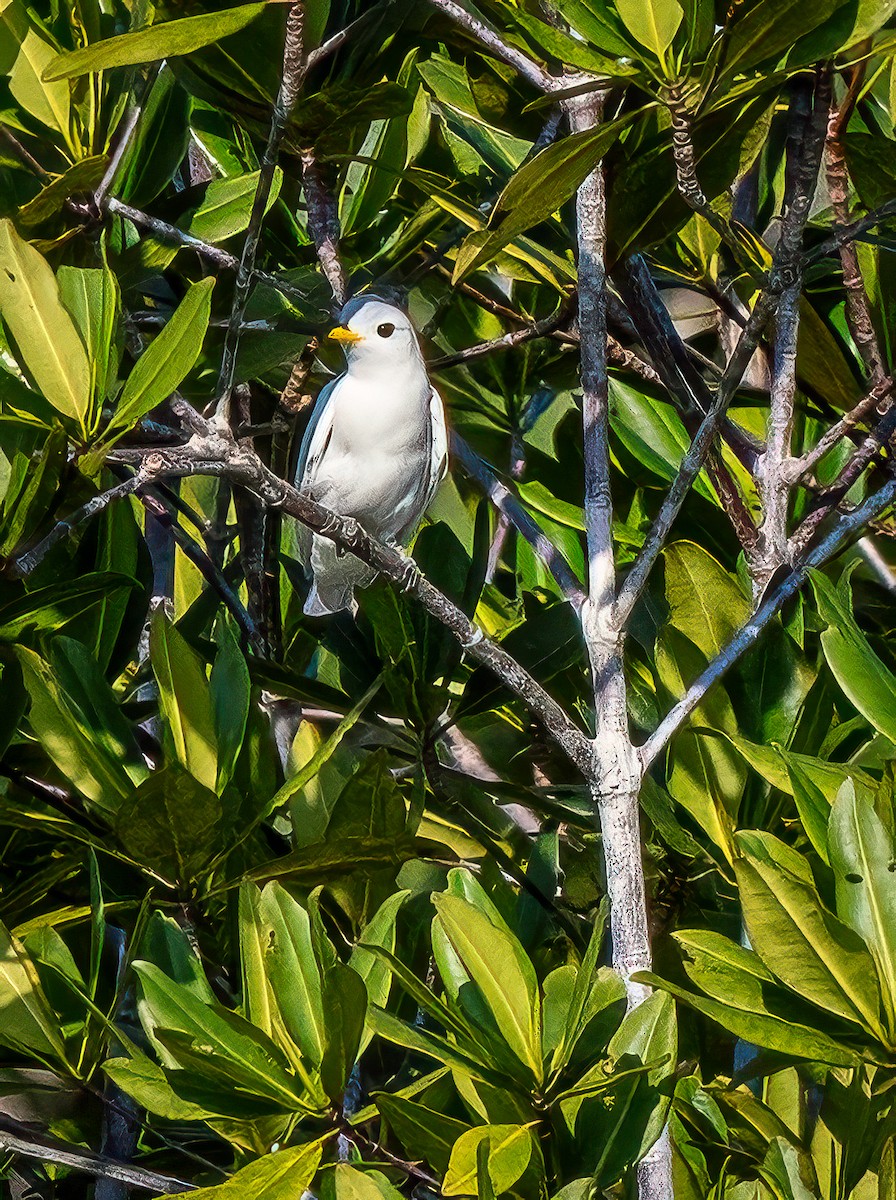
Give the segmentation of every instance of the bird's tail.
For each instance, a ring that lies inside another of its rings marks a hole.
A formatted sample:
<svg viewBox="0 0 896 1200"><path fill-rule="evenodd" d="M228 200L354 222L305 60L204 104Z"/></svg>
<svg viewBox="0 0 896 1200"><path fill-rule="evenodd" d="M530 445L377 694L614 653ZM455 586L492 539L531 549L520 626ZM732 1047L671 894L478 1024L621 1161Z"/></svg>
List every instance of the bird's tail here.
<svg viewBox="0 0 896 1200"><path fill-rule="evenodd" d="M356 587L364 587L371 583L376 575L376 571L350 553L341 551L330 540L314 536L313 540L310 561L312 585L304 605L304 614L311 616L321 616L345 610L350 611L354 615L357 611L357 603L353 594Z"/></svg>

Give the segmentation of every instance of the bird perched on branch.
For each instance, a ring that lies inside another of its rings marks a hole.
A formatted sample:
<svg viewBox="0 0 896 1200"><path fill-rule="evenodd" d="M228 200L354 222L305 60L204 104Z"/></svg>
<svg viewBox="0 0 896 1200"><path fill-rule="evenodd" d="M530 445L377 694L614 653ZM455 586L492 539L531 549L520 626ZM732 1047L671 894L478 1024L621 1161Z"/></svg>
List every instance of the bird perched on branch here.
<svg viewBox="0 0 896 1200"><path fill-rule="evenodd" d="M406 312L377 296L368 295L349 300L340 314L340 325L328 335L343 346L348 370L321 391L303 440L294 483L301 492L343 517L353 517L372 537L397 547L408 544L447 470L447 436L442 401L428 377L415 331ZM291 521L287 532L292 548L310 574L312 585L303 609L307 615L318 616L346 609L356 612L355 588L369 585L377 572L332 542Z"/></svg>

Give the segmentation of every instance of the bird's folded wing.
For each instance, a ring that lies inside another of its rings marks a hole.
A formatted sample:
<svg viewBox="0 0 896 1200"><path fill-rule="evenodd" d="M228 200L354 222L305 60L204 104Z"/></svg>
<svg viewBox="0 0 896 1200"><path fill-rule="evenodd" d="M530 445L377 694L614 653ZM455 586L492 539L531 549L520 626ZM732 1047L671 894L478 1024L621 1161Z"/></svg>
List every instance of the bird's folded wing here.
<svg viewBox="0 0 896 1200"><path fill-rule="evenodd" d="M443 403L436 389L432 388L430 403L431 437L430 476L423 512L427 509L432 501L440 483L446 477L448 464L448 440Z"/></svg>
<svg viewBox="0 0 896 1200"><path fill-rule="evenodd" d="M335 407L333 402L336 389L345 377L341 376L326 384L319 394L301 444L295 478L295 486L301 489L304 484L313 482L321 459L329 442L332 432Z"/></svg>

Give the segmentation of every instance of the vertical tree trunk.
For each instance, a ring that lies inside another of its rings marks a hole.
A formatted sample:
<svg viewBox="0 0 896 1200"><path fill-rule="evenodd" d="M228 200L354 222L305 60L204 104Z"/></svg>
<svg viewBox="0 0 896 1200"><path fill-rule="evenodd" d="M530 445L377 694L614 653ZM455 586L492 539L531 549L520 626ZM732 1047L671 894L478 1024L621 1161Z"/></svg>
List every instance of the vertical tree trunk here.
<svg viewBox="0 0 896 1200"><path fill-rule="evenodd" d="M585 515L588 550L588 596L582 608L582 624L592 671L595 714L591 790L600 819L609 898L613 964L625 980L629 1009L644 1001L650 990L631 980L631 974L651 967L639 818L640 762L629 733L621 635L613 620L616 595L608 434L608 382L606 364L605 200L602 166L598 166L580 186L577 196L578 276L585 484ZM665 1135L638 1166L639 1200L668 1200L672 1196L670 1147ZM569 103L572 128L577 131L595 127L602 117L602 98L594 92Z"/></svg>

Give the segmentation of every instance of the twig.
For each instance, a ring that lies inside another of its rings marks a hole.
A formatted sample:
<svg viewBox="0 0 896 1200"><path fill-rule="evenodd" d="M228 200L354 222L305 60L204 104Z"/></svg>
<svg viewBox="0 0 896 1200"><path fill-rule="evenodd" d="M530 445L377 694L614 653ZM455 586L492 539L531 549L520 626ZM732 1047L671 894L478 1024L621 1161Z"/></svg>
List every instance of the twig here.
<svg viewBox="0 0 896 1200"><path fill-rule="evenodd" d="M45 1162L52 1163L91 1175L96 1178L117 1180L133 1187L157 1193L170 1193L187 1192L195 1188L194 1184L117 1162L109 1159L56 1145L47 1145L37 1141L27 1140L0 1128L0 1150Z"/></svg>
<svg viewBox="0 0 896 1200"><path fill-rule="evenodd" d="M167 530L185 555L194 565L211 588L216 592L243 632L246 639L256 654L263 655L265 651L264 643L250 615L236 593L205 551L181 527L160 497L147 491L139 495L141 502L154 519Z"/></svg>
<svg viewBox="0 0 896 1200"><path fill-rule="evenodd" d="M130 145L143 111L143 101L166 65L164 59L151 74L141 89L141 97L139 101L131 97L123 119L117 131L118 137L115 149L110 158L103 176L94 194L94 203L99 210L111 188L122 160Z"/></svg>
<svg viewBox="0 0 896 1200"><path fill-rule="evenodd" d="M490 340L435 359L429 364L433 370L442 370L501 351L512 348L525 342L550 335L556 331L569 317L569 306L563 306L549 316Z"/></svg>
<svg viewBox="0 0 896 1200"><path fill-rule="evenodd" d="M348 297L348 282L338 249L340 232L337 209L332 197L322 182L313 148L302 149L301 157L303 186L308 220L308 229L314 243L322 270L330 286L336 310L340 309Z"/></svg>
<svg viewBox="0 0 896 1200"><path fill-rule="evenodd" d="M572 570L566 560L513 494L500 480L460 435L451 431L451 453L467 473L483 490L497 509L518 531L532 547L554 578L564 595L576 608L580 608L585 597L581 582Z"/></svg>
<svg viewBox="0 0 896 1200"><path fill-rule="evenodd" d="M298 0L290 6L287 16L281 82L273 111L269 134L263 155L249 222L237 270L230 324L226 335L218 381L216 419L223 423L228 422L230 397L234 381L240 332L254 272L255 261L265 213L276 168L280 144L307 71L307 64L304 53L304 29L305 17L304 0Z"/></svg>
<svg viewBox="0 0 896 1200"><path fill-rule="evenodd" d="M45 183L49 182L52 178L50 174L31 154L5 125L0 125L0 134L10 147L25 167Z"/></svg>
<svg viewBox="0 0 896 1200"><path fill-rule="evenodd" d="M776 587L769 592L757 610L723 650L707 667L685 693L639 750L640 761L646 770L685 722L709 690L754 643L780 610L781 606L801 588L811 570L822 566L836 554L850 535L860 530L896 500L896 478L888 482L849 514L841 517L836 527L794 567L790 574Z"/></svg>
<svg viewBox="0 0 896 1200"><path fill-rule="evenodd" d="M510 45L491 27L475 17L454 0L429 0L435 8L446 15L463 28L497 57L508 63L524 78L538 90L549 92L562 85L563 80L552 76L537 63L517 48Z"/></svg>

